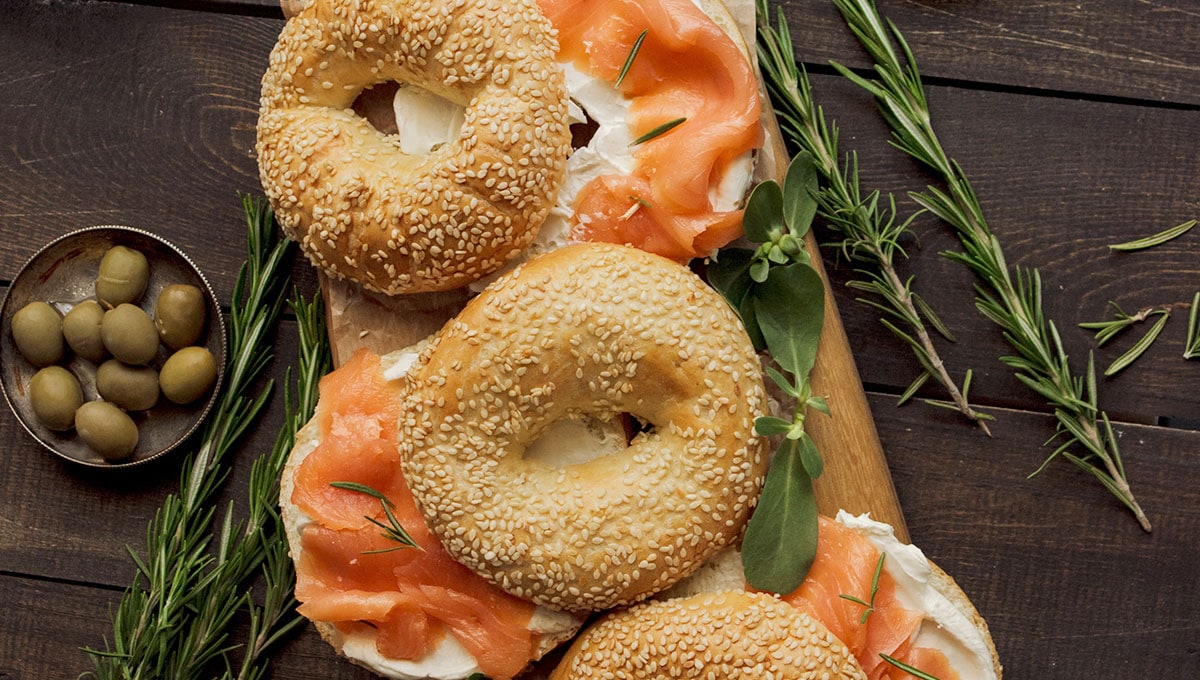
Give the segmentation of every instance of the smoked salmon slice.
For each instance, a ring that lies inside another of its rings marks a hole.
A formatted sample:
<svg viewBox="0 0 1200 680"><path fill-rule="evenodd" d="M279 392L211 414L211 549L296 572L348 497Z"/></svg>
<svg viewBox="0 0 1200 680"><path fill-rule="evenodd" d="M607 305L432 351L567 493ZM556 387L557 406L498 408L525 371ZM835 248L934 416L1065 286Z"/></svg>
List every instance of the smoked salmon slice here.
<svg viewBox="0 0 1200 680"><path fill-rule="evenodd" d="M922 616L903 607L898 601L896 582L885 569L880 576L874 599L874 609L863 622L864 606L841 596L845 594L870 603L875 571L880 559L880 551L865 536L827 517L819 517L817 555L807 577L798 589L781 598L822 622L836 636L843 641L859 661L870 680L911 680L914 676L883 660L882 653L943 680L960 680L959 674L950 667L948 660L940 650L913 647L912 643L922 622Z"/></svg>
<svg viewBox="0 0 1200 680"><path fill-rule="evenodd" d="M322 380L316 418L323 440L295 470L292 500L312 521L301 528L301 553L297 565L296 597L301 603L299 611L310 619L330 622L344 633L374 632L377 650L387 658L414 660L422 658L449 633L472 654L483 673L498 680L514 677L534 656L538 639L528 628L535 606L506 594L452 559L426 526L403 477L395 439L399 387L383 378L380 358L362 349L343 366ZM380 500L364 493L329 486L335 480L369 485L389 498L394 516L421 548L388 549L399 547L363 516L387 522Z"/></svg>
<svg viewBox="0 0 1200 680"><path fill-rule="evenodd" d="M735 160L762 144L757 80L751 66L734 41L690 0L539 0L540 8L559 32L560 60L573 62L582 72L615 83L642 32L647 32L618 90L629 99L631 136L636 139L681 118L684 122L634 148L635 170L631 176L604 175L584 185L576 200L572 237L577 239L628 244L678 260L707 255L741 234L741 210L715 210L709 194Z"/></svg>

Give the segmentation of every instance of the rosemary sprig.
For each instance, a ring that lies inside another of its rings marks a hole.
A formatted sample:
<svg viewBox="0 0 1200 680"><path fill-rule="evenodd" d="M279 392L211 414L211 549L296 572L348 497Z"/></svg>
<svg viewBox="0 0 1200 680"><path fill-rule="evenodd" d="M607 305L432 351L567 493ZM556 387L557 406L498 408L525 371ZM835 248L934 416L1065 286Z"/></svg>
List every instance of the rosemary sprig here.
<svg viewBox="0 0 1200 680"><path fill-rule="evenodd" d="M240 571L232 570L211 581L220 595L220 583L241 584L250 620L250 627L236 680L257 680L265 675L267 667L266 651L304 620L294 612L296 603L292 594L295 580L294 566L289 554L279 510L279 480L295 442L295 434L313 413L317 402L319 379L332 368L331 350L324 323L324 310L319 295L308 301L298 295L290 302L297 321L299 337L298 375L294 396L290 370L285 383L285 421L269 454L256 459L252 465L249 486L249 517L241 534L241 543L234 548L247 558L247 566L258 562L257 567ZM257 573L262 575L264 595L262 605L255 604L247 588ZM234 677L227 671L225 678Z"/></svg>
<svg viewBox="0 0 1200 680"><path fill-rule="evenodd" d="M848 286L876 297L858 299L886 314L879 321L912 350L923 370L898 400L902 405L932 376L944 387L955 409L974 422L990 436L986 421L991 417L974 409L968 401L966 385L961 390L948 372L926 326L926 322L949 340L954 339L941 321L912 287L912 278L902 278L895 267L896 255L906 255L899 241L907 234L912 217L898 221L895 201L890 194L882 205L879 190L863 196L859 183L856 153L848 153L843 165L839 161L837 124L826 120L823 109L815 104L806 71L797 66L785 15L779 7L776 26L772 27L768 0L757 0L758 52L767 87L786 138L793 147L810 153L824 182L816 195L820 215L843 237L840 246L844 255L862 265L856 271L863 279L848 282Z"/></svg>
<svg viewBox="0 0 1200 680"><path fill-rule="evenodd" d="M875 612L875 602L879 588L879 584L886 557L886 553L881 553L875 568L872 579L869 597L869 601L847 594L839 594L839 597L863 606L864 610L860 617L859 622L860 625L865 625L871 613Z"/></svg>
<svg viewBox="0 0 1200 680"><path fill-rule="evenodd" d="M614 83L614 87L619 88L631 68L638 53L648 33L648 29L644 29L638 36L633 44L627 57Z"/></svg>
<svg viewBox="0 0 1200 680"><path fill-rule="evenodd" d="M136 567L134 580L113 614L113 632L102 650L87 649L94 667L89 676L104 679L205 677L208 665L223 659L229 648L228 629L237 608L249 600L245 591L218 602L212 586L231 573L249 573L268 557L237 549L240 541L231 514L227 512L215 547L211 531L215 513L211 503L230 473L224 459L262 413L271 392L270 381L256 391L255 385L269 363L272 334L281 310L289 277L285 266L291 246L275 239L271 212L265 203L242 197L248 226L248 257L239 274L231 305L225 388L212 415L206 423L199 448L183 465L180 492L169 496L148 526L145 557L128 548ZM270 613L283 609L270 600L280 594L274 588L268 599L271 612L260 608L259 626L281 619Z"/></svg>
<svg viewBox="0 0 1200 680"><path fill-rule="evenodd" d="M1148 237L1108 246L1111 251L1133 251L1145 249L1163 244L1188 232L1197 224L1197 220L1190 220Z"/></svg>
<svg viewBox="0 0 1200 680"><path fill-rule="evenodd" d="M1200 292L1197 292L1192 301L1189 316L1187 334L1183 356L1184 359L1191 359L1200 355Z"/></svg>
<svg viewBox="0 0 1200 680"><path fill-rule="evenodd" d="M1002 357L1001 361L1016 371L1016 377L1047 400L1054 408L1059 432L1066 440L1051 453L1046 462L1061 456L1093 476L1133 513L1143 529L1150 532L1151 524L1130 490L1117 443L1105 414L1099 410L1095 375L1092 360L1084 377L1074 377L1055 324L1043 315L1041 279L1036 269L1016 267L1009 269L999 242L986 223L979 200L959 163L948 158L935 134L914 56L894 23L884 23L871 0L833 0L853 33L873 59L878 81L866 79L835 63L836 70L872 94L893 132L893 144L932 170L946 186L944 190L932 186L911 195L916 201L955 229L965 251L944 254L972 270L980 280L976 301L978 310L1001 327L1018 356ZM903 55L903 63L893 44L893 40Z"/></svg>
<svg viewBox="0 0 1200 680"><path fill-rule="evenodd" d="M380 528L382 537L400 544L396 546L379 550L364 551L364 554L376 554L390 552L402 549L413 548L422 549L400 523L392 511L394 503L378 490L363 484L345 481L330 482L330 486L341 489L365 494L379 500L388 521L387 525L375 518L368 516L363 516L366 520Z"/></svg>
<svg viewBox="0 0 1200 680"><path fill-rule="evenodd" d="M817 510L811 482L822 473L823 461L805 426L808 408L830 413L824 398L812 394L809 380L824 319L824 285L802 244L817 209L814 196L816 176L811 155L802 152L791 161L782 189L776 181L761 182L749 196L743 216L745 238L760 245L754 250L726 247L709 266L708 278L738 312L757 349L766 349L779 369L768 367L765 372L794 403L790 419L768 416L756 418L755 429L762 436L782 435L782 441L770 465L759 502L748 524L742 544L742 564L748 583L757 589L789 594L803 581L815 557L817 541Z"/></svg>

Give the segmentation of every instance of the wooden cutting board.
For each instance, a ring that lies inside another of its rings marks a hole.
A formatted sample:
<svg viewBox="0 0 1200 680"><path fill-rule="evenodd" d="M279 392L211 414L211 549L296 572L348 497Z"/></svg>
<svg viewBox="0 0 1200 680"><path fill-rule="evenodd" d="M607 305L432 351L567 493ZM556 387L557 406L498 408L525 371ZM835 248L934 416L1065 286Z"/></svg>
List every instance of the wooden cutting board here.
<svg viewBox="0 0 1200 680"><path fill-rule="evenodd" d="M805 422L825 462L824 472L814 485L820 512L831 515L842 509L855 513L870 512L873 518L893 525L900 540L908 542L908 532L853 357L812 234L807 241L816 270L826 279L825 319L816 362L811 378L814 394L826 396L833 417L814 412ZM470 299L466 290L392 297L370 293L353 284L320 277L326 303L329 330L336 366L363 346L381 354L408 346L439 330ZM763 117L769 143L758 163L757 179L782 178L788 161L775 117L768 110Z"/></svg>

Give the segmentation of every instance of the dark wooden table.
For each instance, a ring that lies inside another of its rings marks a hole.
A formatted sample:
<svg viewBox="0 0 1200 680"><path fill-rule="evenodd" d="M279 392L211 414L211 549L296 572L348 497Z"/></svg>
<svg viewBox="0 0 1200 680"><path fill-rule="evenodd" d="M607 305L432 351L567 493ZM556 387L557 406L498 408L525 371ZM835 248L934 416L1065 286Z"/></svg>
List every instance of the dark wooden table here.
<svg viewBox="0 0 1200 680"><path fill-rule="evenodd" d="M995 418L992 439L950 412L895 400L919 370L914 360L843 287L848 268L828 252L826 259L913 539L963 585L988 620L1010 679L1200 677L1200 363L1181 360L1188 304L1200 285L1199 231L1148 252L1112 255L1107 246L1200 216L1200 8L1194 0L1118 0L1017 2L880 0L880 8L908 37L925 76L936 127L947 149L966 168L1011 262L1041 269L1047 313L1057 322L1077 371L1095 344L1076 324L1108 317L1110 299L1130 311L1155 304L1177 306L1164 334L1141 361L1101 386L1102 405L1114 419L1132 486L1155 526L1147 535L1101 486L1065 462L1027 480L1045 455L1054 424L1043 403L996 360L1008 351L997 329L973 308L970 274L937 254L957 244L946 228L929 218L917 219L911 261L902 263L959 338L943 352L954 375L974 369L973 399ZM253 151L259 80L283 19L269 0L127 3L60 0L6 0L0 32L0 283L6 287L22 264L41 244L73 228L116 222L159 232L192 254L227 305L244 248L237 193L260 190ZM146 522L177 482L178 457L126 474L101 474L65 463L38 448L5 409L0 423L0 679L73 678L90 666L80 647L99 644L109 628L108 613L133 573L124 545L143 546ZM860 152L863 186L903 194L931 181L914 163L885 146L886 130L868 97L827 67L830 60L865 68L866 60L827 0L787 1L798 58L811 68L816 96L842 128L842 149ZM364 678L365 673L338 661L310 630L286 644L274 662L277 678ZM238 455L241 462L268 448L282 416L276 405ZM274 375L295 357L294 324L284 321ZM1134 340L1128 335L1097 351L1098 365L1106 365ZM315 279L302 260L294 268L303 289L315 290ZM243 489L248 465L237 465L231 489Z"/></svg>

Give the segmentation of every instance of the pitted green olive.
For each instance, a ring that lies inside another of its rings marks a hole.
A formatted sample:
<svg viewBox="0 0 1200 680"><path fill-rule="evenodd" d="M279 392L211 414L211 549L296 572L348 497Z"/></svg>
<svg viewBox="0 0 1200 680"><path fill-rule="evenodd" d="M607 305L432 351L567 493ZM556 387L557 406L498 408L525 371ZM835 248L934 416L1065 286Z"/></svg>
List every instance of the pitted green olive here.
<svg viewBox="0 0 1200 680"><path fill-rule="evenodd" d="M31 380L29 388L30 402L36 416L47 428L57 431L69 430L73 427L76 410L84 403L80 383L71 372L60 366L49 366L38 371Z"/></svg>
<svg viewBox="0 0 1200 680"><path fill-rule="evenodd" d="M101 397L123 409L134 411L148 410L157 403L160 391L157 371L147 366L130 366L111 358L99 366L96 373L96 388Z"/></svg>
<svg viewBox="0 0 1200 680"><path fill-rule="evenodd" d="M120 460L130 456L136 447L139 436L137 426L126 413L113 404L105 401L92 401L81 405L75 414L75 428L81 439L94 451L108 461Z"/></svg>
<svg viewBox="0 0 1200 680"><path fill-rule="evenodd" d="M101 335L104 346L117 359L128 364L147 364L156 356L159 343L158 334L148 314L140 308L125 302L106 312L101 323Z"/></svg>
<svg viewBox="0 0 1200 680"><path fill-rule="evenodd" d="M115 246L106 252L99 265L99 274L95 284L96 297L107 307L112 308L124 303L135 303L144 293L149 277L149 266L146 257L139 251L122 246Z"/></svg>
<svg viewBox="0 0 1200 680"><path fill-rule="evenodd" d="M172 349L179 349L196 343L200 336L206 320L206 310L205 299L198 287L184 284L177 284L166 287L157 297L154 321L163 343Z"/></svg>
<svg viewBox="0 0 1200 680"><path fill-rule="evenodd" d="M62 319L57 312L48 303L37 301L28 304L14 314L11 322L13 339L18 350L27 361L37 367L44 367L58 362L64 355L64 345Z"/></svg>
<svg viewBox="0 0 1200 680"><path fill-rule="evenodd" d="M160 385L163 395L172 402L179 404L189 404L202 397L216 379L217 369L214 357L205 347L186 347L172 354L162 366L159 377Z"/></svg>
<svg viewBox="0 0 1200 680"><path fill-rule="evenodd" d="M62 319L62 331L67 344L77 356L98 364L106 354L100 331L104 310L97 301L88 300L75 305Z"/></svg>

